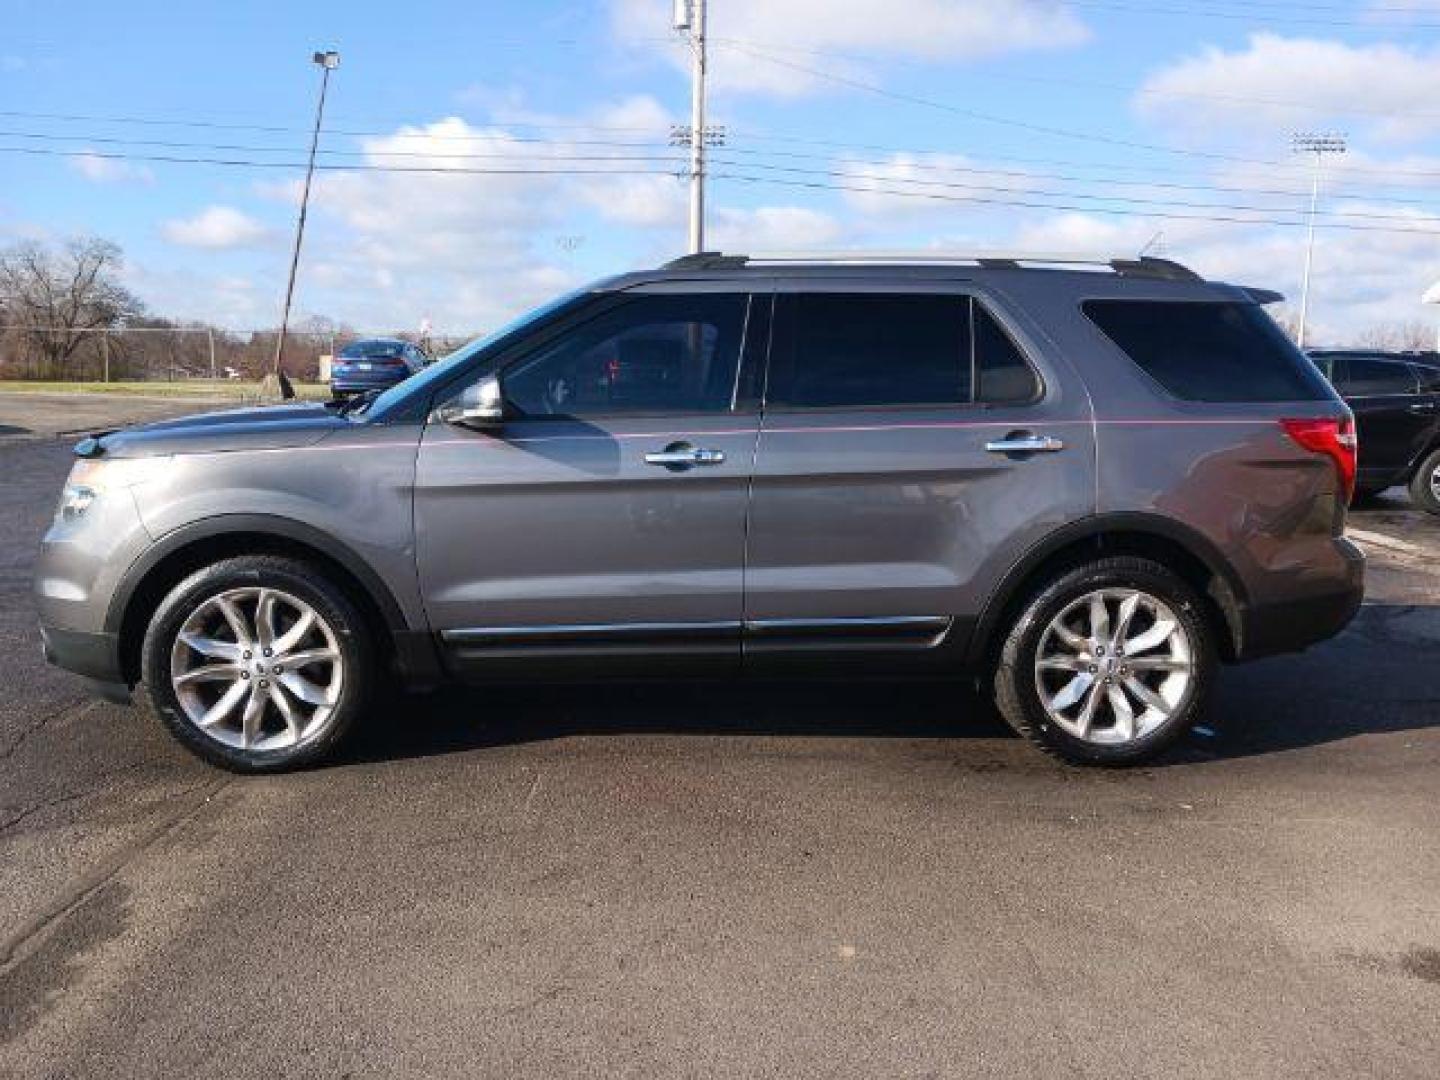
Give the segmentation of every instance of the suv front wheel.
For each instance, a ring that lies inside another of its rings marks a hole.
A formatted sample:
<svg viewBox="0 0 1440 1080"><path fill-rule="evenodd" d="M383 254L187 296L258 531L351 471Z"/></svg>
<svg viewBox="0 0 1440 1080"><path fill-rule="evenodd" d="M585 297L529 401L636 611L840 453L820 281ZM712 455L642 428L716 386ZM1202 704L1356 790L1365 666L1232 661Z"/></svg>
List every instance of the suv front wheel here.
<svg viewBox="0 0 1440 1080"><path fill-rule="evenodd" d="M1156 561L1112 556L1064 572L1029 599L1004 641L994 680L996 704L1013 729L1063 759L1080 764L1133 764L1152 758L1181 738L1202 714L1216 671L1215 635L1198 596L1184 581Z"/></svg>
<svg viewBox="0 0 1440 1080"><path fill-rule="evenodd" d="M164 597L151 622L142 647L143 696L149 708L186 747L216 765L243 772L273 772L308 764L330 753L346 734L369 694L373 647L363 619L344 593L312 566L288 557L255 556L226 559L191 574Z"/></svg>

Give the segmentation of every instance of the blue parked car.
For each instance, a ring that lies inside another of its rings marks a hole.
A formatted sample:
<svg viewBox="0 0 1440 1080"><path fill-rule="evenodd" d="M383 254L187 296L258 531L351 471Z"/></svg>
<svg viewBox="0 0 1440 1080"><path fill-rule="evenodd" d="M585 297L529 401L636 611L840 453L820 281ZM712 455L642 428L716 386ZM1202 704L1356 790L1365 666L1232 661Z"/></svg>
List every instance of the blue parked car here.
<svg viewBox="0 0 1440 1080"><path fill-rule="evenodd" d="M340 397L391 387L424 368L430 360L419 347L399 339L383 338L361 339L346 345L335 359L330 376L333 396Z"/></svg>

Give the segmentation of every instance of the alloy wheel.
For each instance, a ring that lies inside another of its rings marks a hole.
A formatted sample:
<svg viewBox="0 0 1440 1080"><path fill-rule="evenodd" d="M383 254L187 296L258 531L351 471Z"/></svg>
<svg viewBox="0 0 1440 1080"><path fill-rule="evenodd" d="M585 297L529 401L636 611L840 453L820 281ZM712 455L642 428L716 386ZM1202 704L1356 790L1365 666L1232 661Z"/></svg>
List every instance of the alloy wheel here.
<svg viewBox="0 0 1440 1080"><path fill-rule="evenodd" d="M181 626L171 649L171 684L186 718L207 737L233 748L252 751L288 749L318 736L334 713L344 682L344 662L334 630L312 605L290 593L266 586L230 589L202 601Z"/></svg>
<svg viewBox="0 0 1440 1080"><path fill-rule="evenodd" d="M1035 681L1040 700L1051 720L1070 735L1085 742L1110 745L1133 743L1160 728L1183 702L1195 676L1194 643L1182 622L1166 602L1140 590L1108 587L1085 594L1067 605L1045 628L1035 656Z"/></svg>

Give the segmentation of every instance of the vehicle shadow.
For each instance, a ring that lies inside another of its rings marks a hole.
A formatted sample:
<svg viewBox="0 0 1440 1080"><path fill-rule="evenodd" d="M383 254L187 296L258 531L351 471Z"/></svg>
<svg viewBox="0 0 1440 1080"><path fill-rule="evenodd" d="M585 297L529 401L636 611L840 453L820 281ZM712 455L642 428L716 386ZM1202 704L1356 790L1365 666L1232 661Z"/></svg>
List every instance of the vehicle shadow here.
<svg viewBox="0 0 1440 1080"><path fill-rule="evenodd" d="M449 688L387 702L340 758L349 763L426 757L580 736L633 735L757 736L958 740L1014 739L1014 735L972 681L782 681L734 679L727 681L660 681L641 683L521 685ZM1150 765L1160 768L1299 750L1363 735L1392 734L1440 727L1440 607L1368 604L1345 634L1307 652L1223 669L1216 698L1206 718L1186 740Z"/></svg>
<svg viewBox="0 0 1440 1080"><path fill-rule="evenodd" d="M910 739L1004 738L1011 734L990 703L975 692L969 681L852 683L820 680L804 682L735 679L529 686L449 687L422 695L402 697L378 713L341 756L348 761L371 761L430 756L579 736L632 735L775 736Z"/></svg>

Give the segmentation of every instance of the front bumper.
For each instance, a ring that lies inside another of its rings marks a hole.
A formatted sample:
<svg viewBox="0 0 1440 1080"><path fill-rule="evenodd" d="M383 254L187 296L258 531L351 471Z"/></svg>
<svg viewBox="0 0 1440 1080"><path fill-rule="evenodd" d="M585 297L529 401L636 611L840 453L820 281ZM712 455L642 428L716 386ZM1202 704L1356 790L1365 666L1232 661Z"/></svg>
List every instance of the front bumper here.
<svg viewBox="0 0 1440 1080"><path fill-rule="evenodd" d="M112 701L129 702L129 688L124 682L120 659L118 636L111 633L78 631L42 626L40 628L44 657L49 663L92 680L101 695Z"/></svg>

